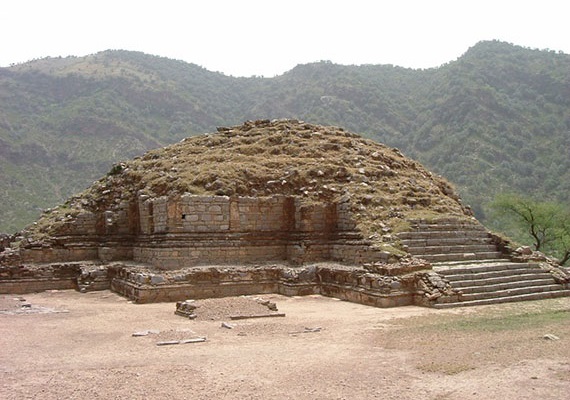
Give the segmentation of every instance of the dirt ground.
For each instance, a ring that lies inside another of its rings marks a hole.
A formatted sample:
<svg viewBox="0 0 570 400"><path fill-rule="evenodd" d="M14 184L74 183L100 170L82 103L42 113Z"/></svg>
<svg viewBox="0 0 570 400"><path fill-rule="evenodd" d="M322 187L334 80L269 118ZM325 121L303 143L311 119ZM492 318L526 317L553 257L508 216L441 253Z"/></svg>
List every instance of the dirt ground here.
<svg viewBox="0 0 570 400"><path fill-rule="evenodd" d="M437 310L411 306L387 309L374 308L318 296L288 297L273 295L259 296L276 303L282 317L231 320L229 315L259 313L241 300L229 298L202 304L203 317L192 320L175 315L175 303L137 305L109 291L82 294L74 291L54 291L20 296L0 296L0 399L388 399L564 399L570 392L570 298L490 306ZM204 342L166 345L156 343L204 337Z"/></svg>

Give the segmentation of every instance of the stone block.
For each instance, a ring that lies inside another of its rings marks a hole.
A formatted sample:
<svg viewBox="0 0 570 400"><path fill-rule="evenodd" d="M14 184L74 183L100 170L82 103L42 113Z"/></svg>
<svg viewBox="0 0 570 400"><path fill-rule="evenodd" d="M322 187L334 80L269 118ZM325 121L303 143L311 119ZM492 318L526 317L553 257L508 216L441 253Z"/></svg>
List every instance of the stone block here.
<svg viewBox="0 0 570 400"><path fill-rule="evenodd" d="M185 218L185 221L190 222L196 222L200 220L199 215L195 214L186 214Z"/></svg>
<svg viewBox="0 0 570 400"><path fill-rule="evenodd" d="M210 205L208 209L209 212L212 213L221 213L222 211L222 207L219 205Z"/></svg>

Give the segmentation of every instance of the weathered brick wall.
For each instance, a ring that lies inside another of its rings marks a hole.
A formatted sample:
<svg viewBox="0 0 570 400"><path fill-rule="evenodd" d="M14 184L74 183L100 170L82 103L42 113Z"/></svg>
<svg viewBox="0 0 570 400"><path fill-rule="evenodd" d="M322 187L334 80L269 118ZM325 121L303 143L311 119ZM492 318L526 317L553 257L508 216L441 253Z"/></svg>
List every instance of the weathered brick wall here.
<svg viewBox="0 0 570 400"><path fill-rule="evenodd" d="M152 200L152 227L154 233L163 233L168 232L168 210L167 212L168 198L166 197L160 197Z"/></svg>
<svg viewBox="0 0 570 400"><path fill-rule="evenodd" d="M288 233L291 217L287 214L291 208L292 200L283 196L270 198L231 198L224 196L201 196L185 195L180 197L170 198L145 199L142 203L140 218L141 236L135 245L133 251L133 260L152 264L163 269L172 269L201 264L230 264L285 260L287 256Z"/></svg>
<svg viewBox="0 0 570 400"><path fill-rule="evenodd" d="M98 232L97 227L97 223L99 218L98 214L86 211L83 211L78 215L66 221L60 229L60 234L65 235L94 235L102 232Z"/></svg>
<svg viewBox="0 0 570 400"><path fill-rule="evenodd" d="M78 289L82 291L88 291L110 289L111 278L108 274L108 266L97 262L57 262L59 263L36 264L32 264L12 266L0 266L0 293L20 294L50 290Z"/></svg>
<svg viewBox="0 0 570 400"><path fill-rule="evenodd" d="M138 210L132 209L131 204L127 202L121 203L116 211L105 211L103 215L104 217L104 228L105 226L104 235L125 235L134 233L139 220Z"/></svg>
<svg viewBox="0 0 570 400"><path fill-rule="evenodd" d="M336 206L336 212L337 218L336 222L338 231L352 231L356 228L356 224L351 214L350 205L348 202L339 202Z"/></svg>
<svg viewBox="0 0 570 400"><path fill-rule="evenodd" d="M289 268L268 265L264 267L241 268L197 267L186 269L174 276L162 275L154 273L142 273L138 270L118 267L111 284L113 290L139 303L143 303L232 296L248 294L277 293L293 296L316 294L321 294L363 304L381 307L389 307L413 304L415 291L414 286L398 277L384 276L357 269L338 266L311 266L303 268Z"/></svg>
<svg viewBox="0 0 570 400"><path fill-rule="evenodd" d="M349 242L338 241L331 246L331 259L355 265L361 265L365 263L378 262L388 263L390 258L390 253L370 247L365 241Z"/></svg>
<svg viewBox="0 0 570 400"><path fill-rule="evenodd" d="M181 274L174 277L173 281L165 279L162 275L146 274L119 267L111 284L113 290L139 303L159 302L184 300L190 298L207 298L233 296L264 293L277 293L281 271L279 267L268 266L255 268L201 268L187 269Z"/></svg>
<svg viewBox="0 0 570 400"><path fill-rule="evenodd" d="M156 245L152 243L138 246L133 249L133 257L135 261L147 263L162 269L177 269L195 265L220 264L228 264L237 265L255 262L276 261L286 261L286 244L278 241L275 245L271 240L258 243L259 244L228 240L221 242L213 242L198 238L199 239L189 239L187 243L173 242L165 242L166 247Z"/></svg>
<svg viewBox="0 0 570 400"><path fill-rule="evenodd" d="M282 196L267 198L254 198L250 197L230 198L226 196L206 196L184 195L176 198L161 197L154 199L147 199L139 202L140 216L140 230L143 234L160 233L225 232L277 231L289 230L291 218L288 214L291 207L292 199Z"/></svg>
<svg viewBox="0 0 570 400"><path fill-rule="evenodd" d="M72 245L59 247L38 247L26 248L21 250L21 262L26 263L45 263L64 262L88 260L94 260L98 259L98 245L94 243L89 244L85 243L77 246Z"/></svg>
<svg viewBox="0 0 570 400"><path fill-rule="evenodd" d="M47 265L48 264L38 265L28 265L8 266L0 267L0 293L22 294L32 292L56 289L72 289L77 288L77 277L80 273L81 265L61 263L63 264Z"/></svg>
<svg viewBox="0 0 570 400"><path fill-rule="evenodd" d="M71 262L89 260L101 260L105 261L118 260L127 260L132 259L132 249L135 233L138 233L140 225L138 207L137 203L121 202L113 212L108 210L98 213L84 211L64 223L51 243L32 243L23 247L20 251L20 260L24 263L46 263Z"/></svg>
<svg viewBox="0 0 570 400"><path fill-rule="evenodd" d="M260 231L264 232L271 231L287 231L291 230L291 224L292 216L290 215L292 208L292 199L282 196L267 198L260 198L244 197L232 199L231 216L231 229L234 231L251 231L256 232Z"/></svg>
<svg viewBox="0 0 570 400"><path fill-rule="evenodd" d="M23 266L0 267L0 293L8 293L15 294L54 289L75 289L85 291L110 289L137 302L142 303L231 296L265 293L279 293L291 296L296 295L321 294L359 303L381 307L388 307L412 304L416 293L414 280L374 273L364 269L335 265L314 265L297 268L280 265L221 267L196 267L173 271L163 271L119 263L82 263L61 263Z"/></svg>
<svg viewBox="0 0 570 400"><path fill-rule="evenodd" d="M115 243L107 243L98 247L97 258L98 259L105 262L114 261L120 261L133 260L133 248L132 243L122 243L119 242Z"/></svg>
<svg viewBox="0 0 570 400"><path fill-rule="evenodd" d="M173 269L202 264L233 264L272 261L290 261L296 264L330 260L351 263L358 263L387 260L382 254L370 248L354 230L356 226L350 214L348 203L316 204L306 205L298 198L278 196L268 198L184 195L180 197L149 199L140 202L140 229L142 235L134 246L133 260L148 263L160 268ZM342 235L347 232L353 232L348 239Z"/></svg>
<svg viewBox="0 0 570 400"><path fill-rule="evenodd" d="M290 261L297 264L330 260L355 264L384 260L378 253L371 249L355 230L355 224L350 215L350 209L347 203L305 204L299 198L280 196L263 198L215 196L199 196L186 194L182 196L151 198L142 195L136 203L123 202L112 211L97 213L84 212L74 220L70 219L62 233L51 246L30 247L22 250L21 261L29 263L47 263L88 260L116 261L131 260L151 264L159 268L174 269L195 265L214 264L236 264L281 261Z"/></svg>
<svg viewBox="0 0 570 400"><path fill-rule="evenodd" d="M168 209L169 232L211 232L228 231L230 214L229 198L224 196L193 196L187 195L181 197L180 201L170 205Z"/></svg>
<svg viewBox="0 0 570 400"><path fill-rule="evenodd" d="M318 232L327 235L337 231L338 229L338 212L336 204L323 204L303 205L298 198L295 203L295 230L302 232Z"/></svg>

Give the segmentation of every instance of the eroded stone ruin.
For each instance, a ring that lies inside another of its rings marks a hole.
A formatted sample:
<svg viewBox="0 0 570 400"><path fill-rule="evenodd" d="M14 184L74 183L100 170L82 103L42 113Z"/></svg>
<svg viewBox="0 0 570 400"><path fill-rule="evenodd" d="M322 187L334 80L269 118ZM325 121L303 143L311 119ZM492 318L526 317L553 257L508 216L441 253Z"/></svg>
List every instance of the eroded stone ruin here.
<svg viewBox="0 0 570 400"><path fill-rule="evenodd" d="M395 150L337 128L312 125L294 120L254 121L230 128L219 128L217 133L198 136L114 166L108 175L58 208L47 211L37 222L10 240L0 255L0 291L14 293L50 289L76 288L83 291L110 288L139 302L166 301L260 293L299 295L317 293L381 307L412 304L456 304L465 294L432 268L432 263L469 261L502 264L514 255L506 242L486 231L463 205L449 183ZM567 295L568 284L563 275L559 288L552 287L551 295Z"/></svg>

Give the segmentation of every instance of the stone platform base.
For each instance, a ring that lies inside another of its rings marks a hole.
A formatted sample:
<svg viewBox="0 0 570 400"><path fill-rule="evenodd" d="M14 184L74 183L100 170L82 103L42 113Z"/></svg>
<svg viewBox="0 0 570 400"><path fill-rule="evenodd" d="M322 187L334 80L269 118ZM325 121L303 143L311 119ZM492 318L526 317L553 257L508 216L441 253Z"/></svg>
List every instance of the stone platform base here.
<svg viewBox="0 0 570 400"><path fill-rule="evenodd" d="M153 272L137 267L114 267L111 289L137 303L170 302L185 300L257 294L277 293L289 296L298 296L318 294L358 303L379 307L393 307L413 304L414 298L413 284L399 277L378 275L359 268L336 265L313 265L305 267L271 266L233 267L195 267L172 271Z"/></svg>
<svg viewBox="0 0 570 400"><path fill-rule="evenodd" d="M215 298L244 295L277 293L289 296L299 296L317 294L377 307L390 307L414 304L415 289L413 279L397 276L389 276L371 272L362 268L339 265L321 264L299 267L284 265L240 266L205 266L166 271L147 266L121 263L101 264L76 263L63 265L37 266L35 277L33 267L27 267L27 277L13 277L0 279L0 293L20 294L51 289L75 289L83 291L109 289L137 303L174 302L189 299ZM62 271L67 271L65 278L51 276L45 271Z"/></svg>
<svg viewBox="0 0 570 400"><path fill-rule="evenodd" d="M73 278L64 279L56 278L26 278L20 279L4 280L0 282L0 294L23 294L53 290L63 290L78 289L77 280Z"/></svg>

